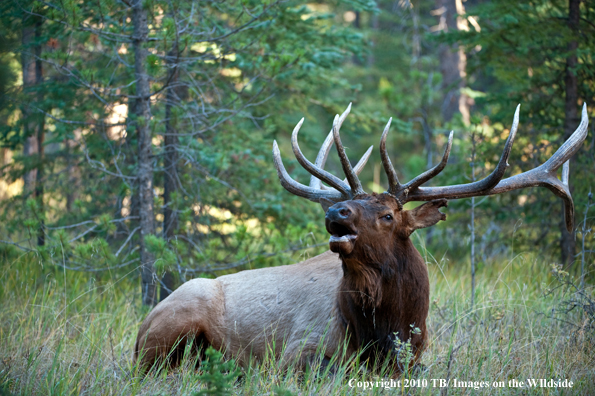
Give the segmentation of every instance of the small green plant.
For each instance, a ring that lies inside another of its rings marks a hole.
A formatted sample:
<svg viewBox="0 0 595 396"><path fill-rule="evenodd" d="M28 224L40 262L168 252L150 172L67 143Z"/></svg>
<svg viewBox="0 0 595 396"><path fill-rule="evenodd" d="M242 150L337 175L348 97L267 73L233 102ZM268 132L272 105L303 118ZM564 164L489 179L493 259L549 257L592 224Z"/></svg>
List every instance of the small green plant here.
<svg viewBox="0 0 595 396"><path fill-rule="evenodd" d="M207 358L201 363L202 374L198 375L198 380L202 383L204 388L198 392L193 395L195 396L209 395L222 396L231 395L231 389L239 373L234 360L223 361L223 354L210 346L205 352Z"/></svg>
<svg viewBox="0 0 595 396"><path fill-rule="evenodd" d="M413 360L415 355L412 349L411 342L411 337L408 338L407 341L402 341L399 336L398 333L394 333L395 337L394 342L397 361L402 372L406 372L410 367L410 365ZM416 335L421 334L421 330L413 324L411 324L411 334Z"/></svg>
<svg viewBox="0 0 595 396"><path fill-rule="evenodd" d="M290 391L281 387L276 387L273 389L274 395L275 396L293 396L293 393Z"/></svg>

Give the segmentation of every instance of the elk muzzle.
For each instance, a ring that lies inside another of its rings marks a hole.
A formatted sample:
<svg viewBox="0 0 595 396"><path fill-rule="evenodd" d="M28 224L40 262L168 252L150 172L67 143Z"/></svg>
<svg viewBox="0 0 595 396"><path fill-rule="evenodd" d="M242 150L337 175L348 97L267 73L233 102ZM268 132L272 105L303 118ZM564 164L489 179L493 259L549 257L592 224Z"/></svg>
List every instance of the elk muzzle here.
<svg viewBox="0 0 595 396"><path fill-rule="evenodd" d="M326 228L330 235L329 244L330 250L336 253L347 255L353 251L354 245L357 238L357 231L354 226L354 222L356 214L354 210L345 201L332 206L326 211L325 222Z"/></svg>

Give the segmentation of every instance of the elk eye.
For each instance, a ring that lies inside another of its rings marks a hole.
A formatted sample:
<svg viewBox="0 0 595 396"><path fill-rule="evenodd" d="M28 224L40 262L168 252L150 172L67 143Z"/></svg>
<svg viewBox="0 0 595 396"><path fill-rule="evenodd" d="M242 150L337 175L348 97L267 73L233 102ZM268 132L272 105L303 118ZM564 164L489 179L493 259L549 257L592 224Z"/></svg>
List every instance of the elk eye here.
<svg viewBox="0 0 595 396"><path fill-rule="evenodd" d="M384 216L383 217L383 218L389 221L393 219L393 216L389 214L388 214Z"/></svg>

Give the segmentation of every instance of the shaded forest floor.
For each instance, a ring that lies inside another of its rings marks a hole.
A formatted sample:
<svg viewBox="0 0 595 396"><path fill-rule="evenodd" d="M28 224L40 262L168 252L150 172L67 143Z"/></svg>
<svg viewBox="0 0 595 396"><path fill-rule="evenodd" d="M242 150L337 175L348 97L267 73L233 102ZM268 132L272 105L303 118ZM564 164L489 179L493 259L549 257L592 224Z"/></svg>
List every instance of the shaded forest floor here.
<svg viewBox="0 0 595 396"><path fill-rule="evenodd" d="M569 313L558 312L574 294L562 285L569 277L552 270L552 266L539 258L524 255L483 267L478 273L476 299L473 308L470 303L470 278L468 266L427 258L431 279L430 342L422 357L423 369L401 377L423 380L418 387L396 389L349 387L358 382L383 380L355 363L341 368L336 376L280 372L273 359L251 366L233 385L232 394L245 395L424 394L447 394L439 385L439 379L451 380L447 395L480 394L528 394L526 389L509 387L510 380L545 379L567 379L573 382L573 388L537 388L537 394L593 394L595 390L595 355L593 351L593 329L580 306ZM55 266L41 265L31 254L15 259L3 260L0 277L0 394L46 395L81 394L89 395L172 394L192 395L201 388L200 374L188 360L180 369L142 377L136 374L132 361L132 349L139 325L145 313L141 308L136 272L93 275L62 270ZM452 386L454 381L488 381L491 387L479 389ZM504 387L492 387L493 381L502 381Z"/></svg>

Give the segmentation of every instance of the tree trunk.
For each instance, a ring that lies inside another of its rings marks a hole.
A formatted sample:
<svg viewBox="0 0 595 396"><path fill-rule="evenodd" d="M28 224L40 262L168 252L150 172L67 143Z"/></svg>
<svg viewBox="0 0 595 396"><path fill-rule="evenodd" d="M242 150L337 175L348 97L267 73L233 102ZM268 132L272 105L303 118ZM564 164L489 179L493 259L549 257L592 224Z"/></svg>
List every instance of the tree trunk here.
<svg viewBox="0 0 595 396"><path fill-rule="evenodd" d="M178 74L177 62L178 52L178 45L175 43L167 58L167 63L170 70L169 85L166 92L165 123L166 133L164 139L165 150L164 171L164 210L163 233L165 239L169 241L175 234L178 224L178 220L175 205L172 199L172 195L177 191L177 164L178 158L177 153L178 139L174 112L172 110L178 102L179 98L177 90ZM171 271L166 271L161 281L160 297L160 301L166 298L175 289L174 277Z"/></svg>
<svg viewBox="0 0 595 396"><path fill-rule="evenodd" d="M378 13L372 13L371 18L371 23L370 30L377 32L379 28L379 20ZM374 51L370 50L368 54L367 63L368 68L370 68L374 66L375 60L374 55ZM369 40L372 47L376 45L374 38L373 33ZM371 73L368 77L368 79L372 80L372 76Z"/></svg>
<svg viewBox="0 0 595 396"><path fill-rule="evenodd" d="M43 215L44 211L43 192L43 149L45 122L45 116L39 112L33 111L26 104L21 107L25 140L23 150L25 156L31 157L28 162L31 169L24 173L24 191L26 195L33 194L37 202L40 226L37 232L37 244L42 247L45 243L44 224ZM36 97L33 96L32 87L41 85L43 81L43 72L41 58L41 32L43 20L39 17L26 14L23 19L22 42L23 51L21 55L21 59L23 78L23 92L28 98L25 103L36 102L42 104L43 94L39 89Z"/></svg>
<svg viewBox="0 0 595 396"><path fill-rule="evenodd" d="M21 111L23 119L23 129L25 140L23 148L23 154L25 157L37 155L38 151L36 131L36 119L34 115L27 105L28 101L33 101L31 89L36 85L36 63L33 55L35 43L36 30L35 17L25 14L23 19L22 40L22 44L23 50L21 54L21 58L23 85L23 93L30 98L25 99L25 104L21 107ZM34 191L34 187L37 176L37 169L30 169L23 174L24 188L24 193L28 195Z"/></svg>
<svg viewBox="0 0 595 396"><path fill-rule="evenodd" d="M565 109L564 132L564 141L573 133L579 122L577 106L578 100L578 85L576 73L576 68L578 64L577 52L578 44L576 38L568 44L569 55L566 60L565 81ZM561 257L561 263L567 265L573 262L576 249L576 244L574 236L574 232L568 232L565 226L565 220L561 218L560 223L561 239L560 237ZM569 12L568 25L573 32L573 38L578 37L579 20L580 16L580 0L569 0ZM576 162L574 157L571 160L571 170ZM573 191L571 184L570 191Z"/></svg>
<svg viewBox="0 0 595 396"><path fill-rule="evenodd" d="M146 69L147 52L145 48L148 34L148 22L147 13L143 6L143 0L134 0L132 4L133 42L135 61L136 99L136 127L138 139L138 170L137 177L139 189L140 245L142 300L143 305L152 306L156 304L156 289L154 261L154 256L147 250L146 237L154 234L153 187L152 146L150 124L151 115L150 102L150 88L149 79Z"/></svg>
<svg viewBox="0 0 595 396"><path fill-rule="evenodd" d="M67 192L66 199L66 207L69 214L73 209L74 203L78 197L78 192L80 188L81 172L76 159L75 150L81 139L82 133L80 129L76 129L73 131L74 135L74 139L65 139L64 144L68 178L68 182L70 187Z"/></svg>
<svg viewBox="0 0 595 396"><path fill-rule="evenodd" d="M130 155L126 157L132 168L135 164L134 153L136 153L138 142L138 131L136 127L137 101L135 98L130 98L128 102L128 117L126 122L128 131L134 131L137 133L127 133L126 138L126 150ZM128 215L134 217L131 223L135 229L138 225L139 209L139 195L138 180L136 179L131 181L131 186L129 206L130 211Z"/></svg>
<svg viewBox="0 0 595 396"><path fill-rule="evenodd" d="M470 255L471 269L471 308L473 309L474 305L475 289L475 276L476 272L475 251L475 214L476 202L475 197L471 197L471 222L470 226L471 236L471 251ZM471 175L471 181L472 183L476 181L476 146L477 142L475 133L472 133L471 137L472 141L472 148Z"/></svg>
<svg viewBox="0 0 595 396"><path fill-rule="evenodd" d="M40 225L38 230L37 241L38 246L45 246L44 213L44 202L43 198L44 190L43 178L44 174L44 168L43 164L44 158L45 118L45 114L38 113L36 117L38 121L36 134L38 154L37 163L37 168L34 193L40 215ZM35 53L36 57L35 64L36 84L39 88L43 81L43 71L41 59L41 46L39 43L41 37L42 19L38 17L36 21L35 30L35 37L37 42L35 48ZM43 92L40 88L38 91L37 100L40 106L43 102Z"/></svg>
<svg viewBox="0 0 595 396"><path fill-rule="evenodd" d="M461 113L464 123L469 125L469 108L473 101L466 95L460 92L461 88L465 87L466 79L466 55L461 46L453 45L441 44L439 48L440 69L443 77L442 88L444 95L443 103L441 107L442 117L444 121L450 121L455 113ZM469 30L467 21L459 16L465 13L465 10L461 0L436 0L436 11L433 13L439 17L438 31L443 30Z"/></svg>

